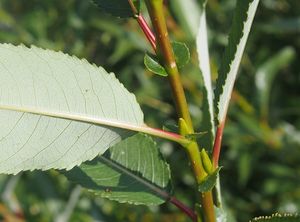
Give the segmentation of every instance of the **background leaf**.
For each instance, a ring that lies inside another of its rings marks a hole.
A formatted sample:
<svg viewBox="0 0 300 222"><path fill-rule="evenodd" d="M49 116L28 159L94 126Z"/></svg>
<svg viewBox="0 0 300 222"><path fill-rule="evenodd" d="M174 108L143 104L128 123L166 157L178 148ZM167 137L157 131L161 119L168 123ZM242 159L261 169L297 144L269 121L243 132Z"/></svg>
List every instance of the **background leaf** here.
<svg viewBox="0 0 300 222"><path fill-rule="evenodd" d="M249 222L296 222L300 221L300 217L298 215L284 214L278 214L278 213L271 216L264 216L255 218Z"/></svg>
<svg viewBox="0 0 300 222"><path fill-rule="evenodd" d="M225 119L234 83L236 78L239 65L241 60L251 27L258 4L260 0L246 0L244 1L237 1L237 3L232 25L228 41L228 45L225 50L222 60L220 69L216 85L215 94L215 107L217 114L217 119L219 123Z"/></svg>
<svg viewBox="0 0 300 222"><path fill-rule="evenodd" d="M195 38L197 34L197 31L199 19L201 11L199 5L198 5L196 0L184 0L186 1L178 0L172 0L172 4L170 4L170 6L176 14L177 18L178 19L181 26L184 30L189 36L191 38Z"/></svg>
<svg viewBox="0 0 300 222"><path fill-rule="evenodd" d="M128 2L128 0L93 0L94 3L106 12L114 16L120 17L122 18L133 17L134 15L130 6ZM138 11L139 9L139 0L132 0Z"/></svg>
<svg viewBox="0 0 300 222"><path fill-rule="evenodd" d="M125 202L133 204L147 204L145 205L160 204L165 202L168 197L171 190L170 183L170 172L169 167L162 157L156 144L150 137L143 134L137 134L126 139L109 149L105 155L99 157L90 162L87 162L69 171L64 172L68 179L83 186L97 195L123 203Z"/></svg>
<svg viewBox="0 0 300 222"><path fill-rule="evenodd" d="M23 170L43 169L44 170L52 168L61 169L69 169L106 151L109 147L118 142L124 137L128 136L128 131L110 127L100 126L101 122L121 124L143 125L143 114L133 95L128 92L113 74L107 74L105 70L91 65L85 61L59 53L34 47L30 49L23 46L14 46L3 43L0 47L0 90L0 123L1 127L0 134L0 173L16 173Z"/></svg>
<svg viewBox="0 0 300 222"><path fill-rule="evenodd" d="M269 99L271 91L272 84L275 79L276 75L277 74L278 74L280 70L289 65L295 57L296 55L295 51L290 47L287 47L282 49L277 53L270 58L264 63L259 67L255 75L255 82L257 89L257 97L260 109L261 115L263 117L267 117L268 115Z"/></svg>

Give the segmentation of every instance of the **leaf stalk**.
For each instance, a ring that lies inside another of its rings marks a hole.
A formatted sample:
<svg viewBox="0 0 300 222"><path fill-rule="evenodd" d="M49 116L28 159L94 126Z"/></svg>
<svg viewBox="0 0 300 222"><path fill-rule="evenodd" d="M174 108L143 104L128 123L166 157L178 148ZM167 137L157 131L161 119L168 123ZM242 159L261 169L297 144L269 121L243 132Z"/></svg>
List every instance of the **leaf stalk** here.
<svg viewBox="0 0 300 222"><path fill-rule="evenodd" d="M225 121L222 121L217 128L215 140L214 144L212 157L213 165L213 166L215 170L218 166L219 158L221 149L221 145L223 134L224 127L225 125Z"/></svg>
<svg viewBox="0 0 300 222"><path fill-rule="evenodd" d="M151 45L154 51L156 52L156 42L155 35L154 35L146 21L142 15L137 9L133 3L132 0L128 0L128 2L131 8L132 12L134 15L134 17L137 21L140 27L145 35L147 39Z"/></svg>

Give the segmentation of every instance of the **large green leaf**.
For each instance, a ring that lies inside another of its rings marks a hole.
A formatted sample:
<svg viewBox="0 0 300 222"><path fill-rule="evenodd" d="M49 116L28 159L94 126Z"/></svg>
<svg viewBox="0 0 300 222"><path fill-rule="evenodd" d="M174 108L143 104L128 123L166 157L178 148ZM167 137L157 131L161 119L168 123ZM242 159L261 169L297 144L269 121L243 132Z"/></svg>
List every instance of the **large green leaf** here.
<svg viewBox="0 0 300 222"><path fill-rule="evenodd" d="M133 204L160 204L164 202L168 199L170 190L170 172L167 164L159 152L155 142L150 137L143 134L137 134L122 141L108 150L104 155L97 158L90 162L87 162L69 171L64 172L68 179L83 186L97 195L120 202L127 202Z"/></svg>
<svg viewBox="0 0 300 222"><path fill-rule="evenodd" d="M217 119L219 123L225 119L234 84L237 74L238 69L244 50L252 24L259 1L260 0L244 0L242 1L237 1L237 4L233 20L233 22L229 36L228 45L225 50L222 60L216 85L215 96L215 107L217 114Z"/></svg>
<svg viewBox="0 0 300 222"><path fill-rule="evenodd" d="M121 18L132 17L134 16L132 9L129 4L128 0L93 0L94 3L106 12L114 16L121 17ZM138 11L139 9L139 0L132 0L132 1L135 6Z"/></svg>
<svg viewBox="0 0 300 222"><path fill-rule="evenodd" d="M300 221L300 217L299 215L285 214L281 214L277 213L271 216L263 216L255 218L249 222L298 222Z"/></svg>
<svg viewBox="0 0 300 222"><path fill-rule="evenodd" d="M9 44L0 44L0 51L0 169L0 173L17 173L22 170L47 169L53 168L60 169L70 169L84 161L92 159L99 154L103 153L111 146L118 142L124 137L128 136L128 128L132 129L143 125L143 114L134 96L128 92L113 74L108 74L103 68L91 65L85 60L80 60L62 53L45 50L34 47L28 48L24 46L13 46Z"/></svg>

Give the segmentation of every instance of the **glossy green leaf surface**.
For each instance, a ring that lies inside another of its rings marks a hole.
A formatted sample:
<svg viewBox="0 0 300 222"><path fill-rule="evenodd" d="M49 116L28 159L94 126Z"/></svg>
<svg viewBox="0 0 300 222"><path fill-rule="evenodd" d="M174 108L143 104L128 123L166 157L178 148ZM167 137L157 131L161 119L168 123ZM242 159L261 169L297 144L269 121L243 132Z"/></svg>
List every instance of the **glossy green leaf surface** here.
<svg viewBox="0 0 300 222"><path fill-rule="evenodd" d="M190 53L188 47L187 48L186 44L179 42L171 42L172 46L175 57L176 63L179 69L180 68L184 67L189 61L190 59Z"/></svg>
<svg viewBox="0 0 300 222"><path fill-rule="evenodd" d="M128 4L128 0L93 0L94 3L100 8L104 11L114 16L124 18L131 17L135 16L134 15L131 8L129 2ZM132 0L137 10L139 10L139 0Z"/></svg>
<svg viewBox="0 0 300 222"><path fill-rule="evenodd" d="M252 24L255 15L259 0L247 0L243 1L237 1L237 3L232 25L231 30L229 35L228 44L223 55L220 69L218 77L216 84L215 95L215 108L217 115L217 119L219 123L225 119L234 84L237 74L240 63L245 47Z"/></svg>
<svg viewBox="0 0 300 222"><path fill-rule="evenodd" d="M190 59L190 53L188 48L186 45L186 44L179 42L172 42L172 46L175 58L176 63L179 69L180 68L181 68L187 64ZM155 55L151 55L147 53L146 52L144 59L144 63L147 69L152 72L158 75L163 76L168 76L168 74L164 67L161 65L158 59Z"/></svg>
<svg viewBox="0 0 300 222"><path fill-rule="evenodd" d="M120 82L115 78L114 74L109 74L102 68L90 64L85 60L81 60L62 53L33 47L15 46L8 44L0 44L0 51L0 151L0 173L15 174L21 171L39 169L46 170L51 168L62 169L69 169L87 160L91 160L99 154L103 153L111 146L128 136L128 128L135 127L143 125L143 114L134 96L128 92Z"/></svg>
<svg viewBox="0 0 300 222"><path fill-rule="evenodd" d="M166 77L167 76L168 76L167 72L164 67L160 64L158 60L154 55L146 54L145 53L144 62L144 63L147 69L152 72L158 75Z"/></svg>
<svg viewBox="0 0 300 222"><path fill-rule="evenodd" d="M151 137L141 134L137 134L122 141L108 150L105 154L89 162L84 163L78 167L63 173L72 181L81 184L83 187L102 197L124 203L153 205L154 204L160 204L166 201L169 196L170 188L170 174L169 167L162 157L156 144Z"/></svg>

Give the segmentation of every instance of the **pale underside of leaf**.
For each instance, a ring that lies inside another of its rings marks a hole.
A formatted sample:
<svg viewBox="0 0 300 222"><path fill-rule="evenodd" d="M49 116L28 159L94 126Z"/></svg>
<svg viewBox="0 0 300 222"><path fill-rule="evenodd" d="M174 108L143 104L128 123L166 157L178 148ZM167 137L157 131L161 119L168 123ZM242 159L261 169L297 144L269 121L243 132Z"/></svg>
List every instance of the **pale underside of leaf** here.
<svg viewBox="0 0 300 222"><path fill-rule="evenodd" d="M259 1L260 0L247 0L243 1L237 1L237 5L235 13L233 20L233 24L229 36L228 45L225 50L221 64L219 74L216 85L215 96L215 109L217 113L217 119L219 123L225 119L234 84L239 66L249 34L255 14Z"/></svg>
<svg viewBox="0 0 300 222"><path fill-rule="evenodd" d="M144 204L148 205L155 204L160 204L166 201L169 197L169 193L171 188L170 183L170 172L169 167L159 152L155 142L148 136L141 134L137 134L122 141L111 148L104 155L97 158L90 162L86 162L70 171L64 173L69 180L80 184L87 189L102 197L121 202L125 202L133 204Z"/></svg>
<svg viewBox="0 0 300 222"><path fill-rule="evenodd" d="M213 99L213 94L211 78L210 64L208 44L207 34L207 30L206 17L205 9L203 9L200 18L198 32L196 40L197 46L197 50L199 61L199 65L203 81L203 108L202 106L203 114L203 130L208 132L204 139L205 143L201 145L207 149L212 150L215 134L214 116Z"/></svg>
<svg viewBox="0 0 300 222"><path fill-rule="evenodd" d="M45 50L34 47L30 48L23 46L14 46L7 44L0 44L0 51L0 151L0 173L11 173L15 174L22 170L47 169L53 168L60 169L69 169L104 152L111 146L128 136L128 131L113 127L119 127L125 129L129 126L139 127L143 125L143 114L133 95L128 92L113 74L108 74L103 68L91 65L85 60L80 60L62 53Z"/></svg>

